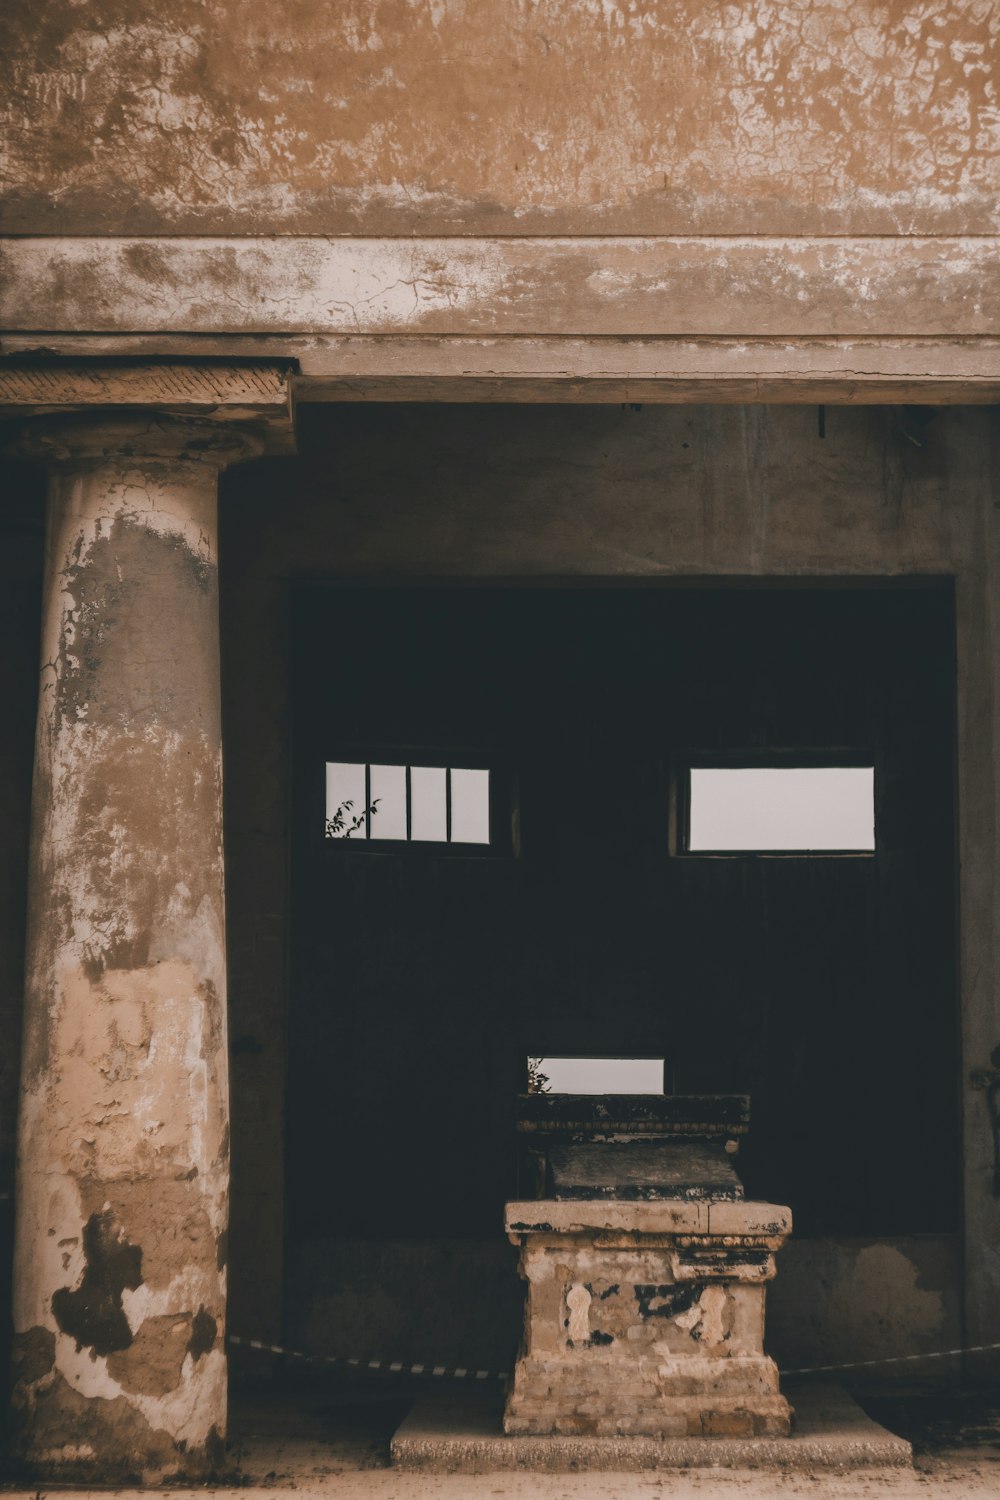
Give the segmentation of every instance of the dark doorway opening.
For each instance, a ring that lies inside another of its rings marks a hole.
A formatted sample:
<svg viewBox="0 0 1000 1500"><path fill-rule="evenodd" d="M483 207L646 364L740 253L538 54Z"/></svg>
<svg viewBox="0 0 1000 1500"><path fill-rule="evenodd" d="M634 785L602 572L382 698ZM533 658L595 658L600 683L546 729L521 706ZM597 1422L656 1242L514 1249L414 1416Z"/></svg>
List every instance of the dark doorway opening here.
<svg viewBox="0 0 1000 1500"><path fill-rule="evenodd" d="M948 584L871 586L310 587L298 590L293 608L293 953L287 1125L288 1307L291 1327L325 1327L319 1304L367 1306L368 1341L388 1353L394 1317L401 1358L494 1358L503 1327L516 1339L518 1295L501 1235L502 1203L517 1190L512 1107L529 1055L663 1056L669 1085L684 1092L735 1091L752 1095L752 1130L741 1163L749 1194L793 1206L797 1236L948 1234L959 1225L954 816L954 625ZM873 854L709 855L686 854L677 836L678 789L691 763L874 765L876 841ZM517 831L493 857L417 844L389 849L323 837L325 763L388 760L500 767ZM401 1325L391 1286L419 1276L422 1316ZM331 1314L325 1338L362 1337ZM440 1346L416 1349L435 1326Z"/></svg>

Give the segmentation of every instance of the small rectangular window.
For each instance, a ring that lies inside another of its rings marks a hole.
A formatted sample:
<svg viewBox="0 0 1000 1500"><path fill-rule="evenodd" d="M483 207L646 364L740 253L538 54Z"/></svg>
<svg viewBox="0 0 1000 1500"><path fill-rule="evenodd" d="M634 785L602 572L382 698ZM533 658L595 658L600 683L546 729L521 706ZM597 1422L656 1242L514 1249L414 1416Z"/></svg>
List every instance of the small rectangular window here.
<svg viewBox="0 0 1000 1500"><path fill-rule="evenodd" d="M687 851L694 853L799 852L871 853L875 847L873 766L747 766L741 767L690 767L688 787Z"/></svg>
<svg viewBox="0 0 1000 1500"><path fill-rule="evenodd" d="M559 1094L644 1094L662 1095L664 1091L664 1058L564 1057L528 1057L528 1092Z"/></svg>
<svg viewBox="0 0 1000 1500"><path fill-rule="evenodd" d="M326 839L399 844L428 843L489 846L493 843L492 778L491 769L367 762L326 762Z"/></svg>

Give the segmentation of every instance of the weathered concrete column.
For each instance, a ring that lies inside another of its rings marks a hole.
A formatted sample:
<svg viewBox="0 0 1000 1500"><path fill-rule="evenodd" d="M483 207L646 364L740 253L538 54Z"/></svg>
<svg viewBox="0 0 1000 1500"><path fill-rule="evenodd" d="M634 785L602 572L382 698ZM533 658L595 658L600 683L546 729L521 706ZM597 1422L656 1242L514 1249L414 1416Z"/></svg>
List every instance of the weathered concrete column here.
<svg viewBox="0 0 1000 1500"><path fill-rule="evenodd" d="M226 1234L229 1173L216 518L217 477L222 466L260 451L233 427L192 420L128 416L118 421L42 420L26 431L24 449L51 466L33 809L14 1287L14 1396L19 1456L41 1475L101 1479L207 1473L220 1462L226 1421Z"/></svg>

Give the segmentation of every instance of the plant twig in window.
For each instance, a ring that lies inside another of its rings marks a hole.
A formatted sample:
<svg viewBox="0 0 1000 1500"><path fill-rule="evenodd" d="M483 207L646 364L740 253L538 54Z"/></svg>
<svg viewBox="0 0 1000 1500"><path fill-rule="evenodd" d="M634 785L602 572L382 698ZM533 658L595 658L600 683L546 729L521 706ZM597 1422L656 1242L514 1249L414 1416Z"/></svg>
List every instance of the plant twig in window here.
<svg viewBox="0 0 1000 1500"><path fill-rule="evenodd" d="M353 799L348 799L341 803L332 815L326 818L325 827L326 838L348 838L365 826L366 816L370 818L375 816L381 798L375 798L366 810L356 814L352 812L354 805Z"/></svg>

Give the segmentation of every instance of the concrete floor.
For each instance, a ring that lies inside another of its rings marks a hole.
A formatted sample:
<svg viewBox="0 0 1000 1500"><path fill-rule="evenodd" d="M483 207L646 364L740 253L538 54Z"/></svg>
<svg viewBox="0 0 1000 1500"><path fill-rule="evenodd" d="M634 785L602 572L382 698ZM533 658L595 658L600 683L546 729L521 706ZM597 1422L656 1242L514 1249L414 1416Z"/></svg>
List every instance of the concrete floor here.
<svg viewBox="0 0 1000 1500"><path fill-rule="evenodd" d="M915 1389L861 1396L872 1416L914 1443L913 1468L790 1471L773 1469L681 1469L638 1474L499 1472L475 1474L404 1472L389 1467L389 1442L410 1406L413 1393L373 1381L359 1388L238 1397L233 1403L230 1455L240 1474L234 1485L213 1487L220 1500L235 1500L250 1487L262 1496L284 1497L292 1490L300 1500L478 1500L648 1500L671 1496L710 1500L791 1500L807 1496L814 1500L924 1500L937 1494L957 1500L1000 1495L1000 1391L939 1391ZM3 1492L40 1498L54 1487L3 1485ZM206 1489L170 1489L171 1500L196 1500ZM114 1491L120 1500L143 1500L148 1490Z"/></svg>
<svg viewBox="0 0 1000 1500"><path fill-rule="evenodd" d="M410 1408L414 1392L372 1381L358 1388L246 1397L233 1402L232 1454L246 1481L263 1492L295 1491L340 1500L478 1500L498 1496L519 1500L648 1500L660 1495L697 1496L701 1500L755 1500L774 1495L839 1500L871 1495L889 1500L910 1500L940 1491L955 1499L1000 1494L1000 1391L963 1391L914 1388L860 1395L871 1417L914 1444L914 1467L870 1469L678 1469L638 1474L502 1472L441 1474L389 1468L389 1439Z"/></svg>

